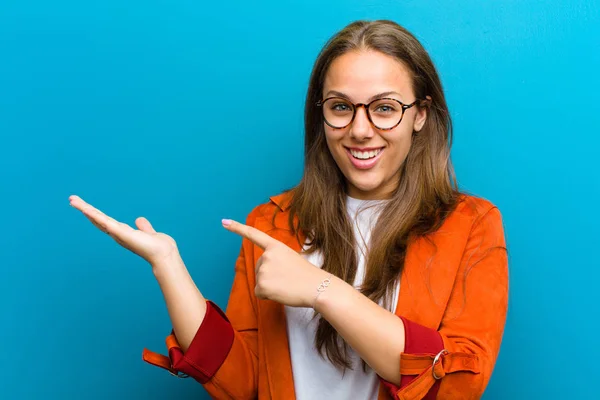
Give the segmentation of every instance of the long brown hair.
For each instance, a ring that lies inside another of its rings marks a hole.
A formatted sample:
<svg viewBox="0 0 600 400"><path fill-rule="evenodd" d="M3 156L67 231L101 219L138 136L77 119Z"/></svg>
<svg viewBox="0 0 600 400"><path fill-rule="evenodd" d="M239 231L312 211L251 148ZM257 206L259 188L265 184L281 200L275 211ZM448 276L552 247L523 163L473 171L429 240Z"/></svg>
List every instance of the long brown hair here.
<svg viewBox="0 0 600 400"><path fill-rule="evenodd" d="M436 231L460 198L450 158L452 135L451 120L438 74L427 52L415 37L405 29L392 21L381 20L372 22L362 21L353 22L331 38L321 51L312 70L305 106L305 150L304 173L300 183L292 191L291 210L289 223L295 231L305 233L310 247L308 252L321 251L324 258L323 269L353 285L357 268L357 258L352 227L346 213L346 183L326 144L322 110L315 105L321 99L325 77L329 67L336 58L350 51L366 49L375 50L395 58L406 66L412 75L414 93L418 99L429 99L418 106L428 108L426 123L421 130L413 135L412 145L402 168L399 185L382 211L371 237L371 243L366 262L366 277L360 290L366 296L389 307L392 291L402 271L409 239ZM347 345L332 326L324 319L320 317L315 340L315 347L334 364L342 368L350 367Z"/></svg>

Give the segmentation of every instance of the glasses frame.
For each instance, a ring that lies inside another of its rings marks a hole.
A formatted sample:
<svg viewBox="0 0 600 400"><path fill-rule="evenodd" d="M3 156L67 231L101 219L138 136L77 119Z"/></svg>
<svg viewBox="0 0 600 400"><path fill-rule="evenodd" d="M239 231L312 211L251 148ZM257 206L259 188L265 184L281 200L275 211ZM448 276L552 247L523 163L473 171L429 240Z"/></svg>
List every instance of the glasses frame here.
<svg viewBox="0 0 600 400"><path fill-rule="evenodd" d="M324 104L326 102L332 99L339 99L349 103L353 106L353 114L349 123L344 126L340 127L335 126L328 122L325 116L324 112L322 112L323 117L326 124L332 128L337 129L343 129L351 125L355 118L358 108L364 107L368 119L372 126L379 130L386 131L391 130L395 128L402 122L405 111L418 103L420 99L417 99L413 102L409 104L405 104L398 100L393 98L378 98L367 104L363 103L358 103L354 104L347 99L342 97L335 96L320 100L316 104L316 106L321 108ZM369 109L370 105L376 102L383 100L389 100L397 102L401 107L402 111L400 119L397 124L389 128L381 128L376 125L373 121L371 117Z"/></svg>

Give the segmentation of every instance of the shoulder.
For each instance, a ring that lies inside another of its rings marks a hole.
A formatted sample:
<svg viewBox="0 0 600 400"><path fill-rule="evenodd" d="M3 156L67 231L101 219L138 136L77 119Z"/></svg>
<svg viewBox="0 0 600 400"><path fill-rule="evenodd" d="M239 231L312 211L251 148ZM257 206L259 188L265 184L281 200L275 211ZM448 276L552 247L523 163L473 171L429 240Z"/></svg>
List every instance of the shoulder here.
<svg viewBox="0 0 600 400"><path fill-rule="evenodd" d="M445 221L444 225L453 225L460 221L462 226L467 221L467 225L471 226L483 219L491 219L501 223L501 215L497 206L487 199L468 194L461 194L456 206ZM283 217L287 220L290 210L289 208L293 197L293 189L269 197L268 200L254 207L247 217L247 224L254 225L257 220L261 220L272 221L276 218L278 220Z"/></svg>
<svg viewBox="0 0 600 400"><path fill-rule="evenodd" d="M468 218L474 222L487 215L490 213L495 213L500 214L498 207L490 201L481 197L467 194L462 194L459 199L457 206L451 214L451 216L462 218Z"/></svg>
<svg viewBox="0 0 600 400"><path fill-rule="evenodd" d="M462 232L461 236L468 237L472 239L476 237L491 236L496 237L497 240L503 241L504 233L502 216L500 210L495 204L488 200L480 197L466 194L462 194L457 205L447 218L442 226L441 230L448 232Z"/></svg>

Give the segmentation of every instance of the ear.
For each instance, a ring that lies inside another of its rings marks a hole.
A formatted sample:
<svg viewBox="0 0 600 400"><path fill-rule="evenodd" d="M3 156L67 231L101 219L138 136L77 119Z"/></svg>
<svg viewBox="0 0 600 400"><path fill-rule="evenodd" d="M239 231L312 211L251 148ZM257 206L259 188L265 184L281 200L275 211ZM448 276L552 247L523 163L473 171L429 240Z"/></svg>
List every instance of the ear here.
<svg viewBox="0 0 600 400"><path fill-rule="evenodd" d="M429 107L431 103L431 97L426 95L426 100L422 101L417 108L417 113L414 120L413 129L415 132L419 132L423 127L427 118L427 114Z"/></svg>

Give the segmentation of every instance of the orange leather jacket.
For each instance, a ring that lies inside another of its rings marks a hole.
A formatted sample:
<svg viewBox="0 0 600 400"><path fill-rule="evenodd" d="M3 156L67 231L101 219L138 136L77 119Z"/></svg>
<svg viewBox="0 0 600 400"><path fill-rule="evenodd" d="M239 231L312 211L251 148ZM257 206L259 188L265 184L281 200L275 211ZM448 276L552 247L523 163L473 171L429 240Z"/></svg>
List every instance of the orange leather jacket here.
<svg viewBox="0 0 600 400"><path fill-rule="evenodd" d="M440 229L428 238L417 239L408 245L396 313L405 323L405 352L401 355L400 370L403 379L398 387L381 379L379 399L480 399L489 380L499 351L506 317L508 293L508 269L504 235L500 211L486 200L464 195L458 206L448 217ZM191 376L201 383L214 399L294 399L294 387L283 305L269 300L258 300L254 295L256 263L263 251L244 238L235 267L235 276L227 308L225 313L208 300L207 314L186 353L182 352L173 333L167 337L168 357L143 349L143 359L148 363L162 367L176 375ZM269 234L297 251L301 251L301 244L288 227L290 194L282 194L257 207L249 214L246 223Z"/></svg>

